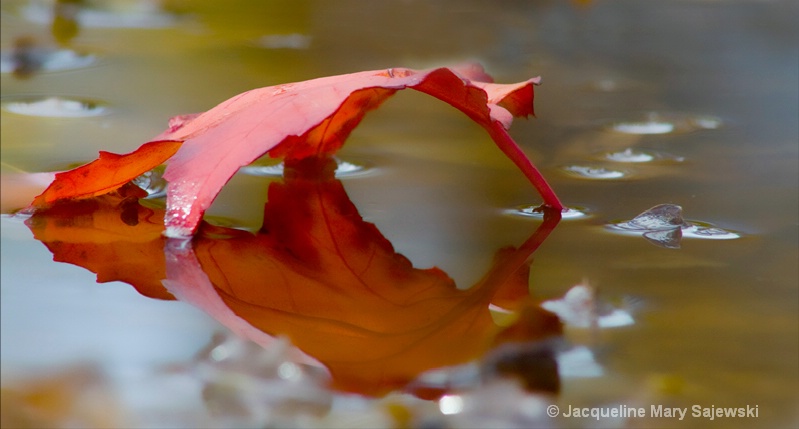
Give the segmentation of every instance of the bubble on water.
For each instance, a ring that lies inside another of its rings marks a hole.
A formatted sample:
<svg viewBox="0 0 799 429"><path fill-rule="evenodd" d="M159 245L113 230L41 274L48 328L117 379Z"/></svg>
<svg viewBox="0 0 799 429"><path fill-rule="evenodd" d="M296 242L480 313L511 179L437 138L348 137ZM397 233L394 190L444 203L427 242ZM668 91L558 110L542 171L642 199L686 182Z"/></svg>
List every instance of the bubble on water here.
<svg viewBox="0 0 799 429"><path fill-rule="evenodd" d="M562 167L563 171L572 176L585 179L610 180L619 179L629 177L629 173L623 170L611 169L598 166L574 165L570 165L568 166Z"/></svg>
<svg viewBox="0 0 799 429"><path fill-rule="evenodd" d="M633 118L629 120L614 121L607 126L608 130L624 134L647 135L656 135L683 132L688 132L703 129L716 129L721 127L722 123L721 119L715 117L684 114L650 112L645 114L642 118Z"/></svg>
<svg viewBox="0 0 799 429"><path fill-rule="evenodd" d="M372 168L365 165L353 163L346 161L336 159L337 165L335 176L338 178L358 176L364 175L372 172ZM264 166L254 165L245 166L240 169L242 173L255 176L282 177L284 173L284 163L282 162L277 164Z"/></svg>
<svg viewBox="0 0 799 429"><path fill-rule="evenodd" d="M89 117L104 115L108 113L110 109L103 103L94 100L75 98L68 98L56 96L46 97L29 97L21 96L8 100L3 100L2 108L9 112L29 116L70 118Z"/></svg>
<svg viewBox="0 0 799 429"><path fill-rule="evenodd" d="M538 219L544 219L545 212L539 208L541 206L526 205L507 210L506 213L513 215L533 218ZM565 208L561 213L561 219L566 220L584 218L589 216L589 212L586 208L574 206Z"/></svg>

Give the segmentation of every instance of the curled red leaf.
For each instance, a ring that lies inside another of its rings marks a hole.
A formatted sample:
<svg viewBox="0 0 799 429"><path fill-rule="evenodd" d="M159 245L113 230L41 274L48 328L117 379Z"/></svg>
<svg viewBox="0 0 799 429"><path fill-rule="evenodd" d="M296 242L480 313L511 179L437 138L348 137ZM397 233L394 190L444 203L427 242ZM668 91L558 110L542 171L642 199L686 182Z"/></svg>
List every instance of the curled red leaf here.
<svg viewBox="0 0 799 429"><path fill-rule="evenodd" d="M101 165L89 164L59 178L57 182L80 182L81 174L93 181L87 192L80 186L53 185L58 190L36 198L33 205L44 205L63 198L77 198L95 195L119 186L120 175L106 178L108 168L102 169L102 165L123 165L129 160L137 167L125 169L126 173L147 171L145 164L150 161L150 169L164 160L156 157L140 160L143 147L158 148L166 142L183 142L169 161L164 177L169 183L167 190L166 235L170 237L187 237L193 235L202 217L224 185L239 169L265 154L290 160L329 156L335 153L368 111L376 108L398 90L409 88L431 95L455 107L485 128L501 150L517 165L540 193L546 206L559 210L564 208L543 177L506 131L514 117L533 114L533 86L539 83L538 77L514 84L495 84L478 64L453 68L439 68L421 71L402 68L354 73L256 89L236 96L201 114L183 115L172 119L167 130L132 154L107 159L109 154L101 154Z"/></svg>

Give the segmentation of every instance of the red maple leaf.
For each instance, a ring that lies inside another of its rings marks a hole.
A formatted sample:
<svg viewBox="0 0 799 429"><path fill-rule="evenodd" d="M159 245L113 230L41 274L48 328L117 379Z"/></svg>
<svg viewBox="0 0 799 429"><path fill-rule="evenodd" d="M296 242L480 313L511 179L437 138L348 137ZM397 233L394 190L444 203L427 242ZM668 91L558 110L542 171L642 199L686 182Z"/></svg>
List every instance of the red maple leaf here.
<svg viewBox="0 0 799 429"><path fill-rule="evenodd" d="M477 64L451 68L439 68L421 71L401 68L354 73L256 89L236 96L203 113L172 118L169 129L130 154L118 155L102 152L99 160L59 175L49 188L32 202L32 207L43 207L60 200L96 196L113 190L167 160L168 165L164 177L169 183L167 190L166 235L170 237L188 237L195 233L203 214L224 185L239 169L265 154L290 160L329 156L336 152L367 112L377 107L398 90L409 88L434 96L464 112L468 117L485 128L497 145L522 171L542 196L545 206L560 210L563 206L545 180L506 131L514 117L533 114L533 86L539 83L538 77L514 84L496 84Z"/></svg>

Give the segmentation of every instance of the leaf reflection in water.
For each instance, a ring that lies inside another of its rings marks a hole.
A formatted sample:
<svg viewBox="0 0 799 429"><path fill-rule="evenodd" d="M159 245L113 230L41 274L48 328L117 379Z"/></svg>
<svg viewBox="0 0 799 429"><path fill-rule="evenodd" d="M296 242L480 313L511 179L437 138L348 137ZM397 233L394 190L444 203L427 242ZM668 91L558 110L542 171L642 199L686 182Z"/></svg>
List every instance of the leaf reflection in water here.
<svg viewBox="0 0 799 429"><path fill-rule="evenodd" d="M240 336L266 347L285 335L298 348L295 361L324 366L329 372L333 389L377 396L406 387L423 372L479 359L501 345L540 341L561 335L562 326L559 318L531 301L528 288L530 257L559 222L558 212L546 217L535 233L518 248L501 248L485 276L469 289L458 289L452 279L438 268L418 269L392 246L373 224L365 223L335 176L335 160L311 158L286 165L284 180L270 184L262 228L255 233L205 224L192 240L168 239L162 236L164 211L137 204L147 194L131 184L109 195L59 204L37 212L26 222L35 234L54 254L54 260L79 265L97 273L98 282L119 280L133 285L142 295L163 299L180 299L199 307ZM557 368L551 353L541 353L542 359L553 361L530 368L496 368L495 372L520 374L530 390L557 391ZM503 327L494 322L489 305L515 312L514 323ZM447 386L421 386L415 393L431 398L444 393Z"/></svg>

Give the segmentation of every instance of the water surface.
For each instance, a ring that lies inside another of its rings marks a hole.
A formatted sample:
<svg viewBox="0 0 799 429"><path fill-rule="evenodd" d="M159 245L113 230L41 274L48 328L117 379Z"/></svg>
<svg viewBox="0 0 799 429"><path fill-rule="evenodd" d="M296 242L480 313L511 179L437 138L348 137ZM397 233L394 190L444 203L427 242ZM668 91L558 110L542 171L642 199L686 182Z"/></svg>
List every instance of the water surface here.
<svg viewBox="0 0 799 429"><path fill-rule="evenodd" d="M190 363L222 328L211 316L187 303L150 299L123 283L96 284L94 274L76 266L58 263L13 212L31 194L21 174L58 171L96 158L98 150L127 153L163 130L170 115L203 111L240 92L253 88L335 74L397 66L424 68L477 59L501 82L514 82L541 75L544 83L536 89L536 119L516 121L510 131L568 206L586 215L563 219L534 256L529 280L531 294L540 300L559 299L573 286L588 281L604 299L633 312L634 325L596 331L567 327L563 337L569 344L588 346L598 366L582 373L561 362L561 393L546 400L562 408L631 405L760 407L755 419L632 419L626 423L636 427L784 427L797 424L799 365L797 248L799 161L796 5L795 1L503 2L501 9L486 2L374 2L354 1L120 2L73 16L74 26L52 26L51 2L3 1L2 12L3 69L2 81L2 387L40 375L84 370L120 400L112 425L175 426L199 424L209 411L192 379L169 384L157 372ZM339 154L342 160L368 167L366 173L341 178L350 201L416 268L440 267L462 287L475 283L487 270L498 248L522 244L542 221L517 210L541 203L532 188L478 126L449 106L418 93L400 93L364 120ZM681 205L686 221L709 223L741 235L729 241L683 237L678 248L663 248L637 235L613 233L606 224L629 220L657 204ZM244 173L233 179L207 215L221 223L253 230L260 222L270 176ZM338 401L324 427L349 411L382 407ZM589 427L596 421L542 418L552 425ZM22 68L12 58L22 50L35 59Z"/></svg>

